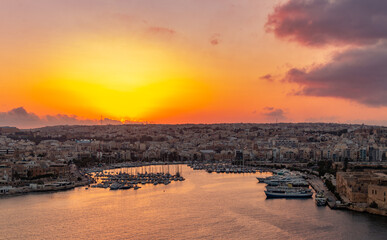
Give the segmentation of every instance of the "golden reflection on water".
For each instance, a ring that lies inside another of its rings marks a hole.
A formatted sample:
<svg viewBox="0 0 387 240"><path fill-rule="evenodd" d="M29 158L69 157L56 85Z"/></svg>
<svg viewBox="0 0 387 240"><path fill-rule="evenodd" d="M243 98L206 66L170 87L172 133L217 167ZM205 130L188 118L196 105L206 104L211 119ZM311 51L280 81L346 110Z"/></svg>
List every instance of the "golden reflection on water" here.
<svg viewBox="0 0 387 240"><path fill-rule="evenodd" d="M332 211L327 208L317 208L313 200L288 200L284 199L266 200L264 192L264 184L258 184L255 177L271 174L226 174L208 173L204 171L194 171L183 165L183 177L187 179L182 182L172 182L168 185L144 185L136 191L132 189L111 191L107 189L91 188L87 190L83 187L69 191L53 193L28 195L4 199L0 199L0 239L276 239L280 238L293 239L345 239L344 236L353 239L383 239L387 231L385 219L363 215L357 215L351 212Z"/></svg>

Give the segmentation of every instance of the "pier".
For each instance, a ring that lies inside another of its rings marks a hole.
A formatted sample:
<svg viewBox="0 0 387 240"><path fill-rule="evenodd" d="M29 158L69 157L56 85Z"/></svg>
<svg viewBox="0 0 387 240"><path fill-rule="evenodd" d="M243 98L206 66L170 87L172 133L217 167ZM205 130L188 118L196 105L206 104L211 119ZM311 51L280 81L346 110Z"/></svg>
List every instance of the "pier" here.
<svg viewBox="0 0 387 240"><path fill-rule="evenodd" d="M332 209L336 209L340 206L337 206L336 202L337 200L336 196L330 191L327 188L324 184L322 180L318 177L313 175L308 175L308 180L307 180L312 188L317 192L321 192L323 191L326 198L327 198L327 202L328 206Z"/></svg>

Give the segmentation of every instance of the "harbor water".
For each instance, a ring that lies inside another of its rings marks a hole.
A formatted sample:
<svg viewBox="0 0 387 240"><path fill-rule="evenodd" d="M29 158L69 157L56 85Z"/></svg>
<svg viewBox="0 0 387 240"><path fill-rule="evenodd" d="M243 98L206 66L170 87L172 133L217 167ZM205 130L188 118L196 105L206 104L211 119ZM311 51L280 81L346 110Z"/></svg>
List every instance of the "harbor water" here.
<svg viewBox="0 0 387 240"><path fill-rule="evenodd" d="M183 177L187 180L173 182L167 185L144 184L140 190L120 190L112 191L108 189L79 187L68 191L25 195L0 199L0 239L387 239L387 219L384 217L347 211L332 210L327 207L317 207L313 199L267 199L264 192L265 184L258 184L256 178L269 173L242 174L210 173L200 170L195 171L185 166L181 166Z"/></svg>

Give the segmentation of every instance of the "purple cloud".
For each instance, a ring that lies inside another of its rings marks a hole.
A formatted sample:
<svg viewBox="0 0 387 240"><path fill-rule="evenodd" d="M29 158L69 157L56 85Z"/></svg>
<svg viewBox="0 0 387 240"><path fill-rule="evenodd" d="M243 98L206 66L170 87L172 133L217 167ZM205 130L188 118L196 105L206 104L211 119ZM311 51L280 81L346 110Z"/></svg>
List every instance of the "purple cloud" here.
<svg viewBox="0 0 387 240"><path fill-rule="evenodd" d="M304 45L315 46L319 46L328 44L343 45L355 45L372 44L378 42L379 40L387 38L387 33L386 29L387 23L387 1L383 0L342 0L338 1L326 0L292 0L279 5L274 10L269 16L265 27L268 32L273 32L277 37L299 42Z"/></svg>
<svg viewBox="0 0 387 240"><path fill-rule="evenodd" d="M282 109L278 109L271 107L266 107L265 106L263 115L267 117L267 118L279 120L285 120L286 118L285 113Z"/></svg>
<svg viewBox="0 0 387 240"><path fill-rule="evenodd" d="M35 113L27 112L23 107L19 107L11 110L7 112L0 112L0 126L13 126L23 128L33 128L46 126L63 125L95 125L100 124L100 120L85 119L81 119L75 115L68 116L70 115L56 114L58 115L48 115L41 117L37 116ZM123 124L119 121L106 118L102 121L103 124L107 124L116 125Z"/></svg>
<svg viewBox="0 0 387 240"><path fill-rule="evenodd" d="M274 33L277 37L294 41L307 46L338 45L345 45L350 47L340 53L334 54L330 62L307 69L294 68L288 71L285 80L300 84L303 89L296 94L302 95L345 98L371 106L387 106L387 69L385 65L387 61L387 0L343 0L339 1L325 0L291 0L279 5L275 8L273 13L269 15L266 25L266 30Z"/></svg>
<svg viewBox="0 0 387 240"><path fill-rule="evenodd" d="M40 119L36 114L32 113L28 113L23 107L19 107L11 110L7 112L0 112L0 125L9 126L17 126L30 125L30 124L34 125L39 123Z"/></svg>
<svg viewBox="0 0 387 240"><path fill-rule="evenodd" d="M365 47L358 49L351 49L335 55L329 63L317 66L311 69L300 69L294 68L288 71L285 80L299 84L304 87L298 94L314 96L333 97L337 97L349 99L371 106L387 106L387 44L379 44L375 46Z"/></svg>

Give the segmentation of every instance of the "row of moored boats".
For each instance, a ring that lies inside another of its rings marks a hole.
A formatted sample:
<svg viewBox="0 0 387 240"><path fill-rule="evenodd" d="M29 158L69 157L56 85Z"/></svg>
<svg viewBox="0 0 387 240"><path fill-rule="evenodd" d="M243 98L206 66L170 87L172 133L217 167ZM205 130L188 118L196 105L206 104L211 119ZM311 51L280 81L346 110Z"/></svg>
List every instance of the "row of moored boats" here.
<svg viewBox="0 0 387 240"><path fill-rule="evenodd" d="M256 173L257 169L253 167L240 165L225 164L221 164L201 163L192 163L187 165L192 168L194 170L204 170L208 172L209 173L228 173L226 174L233 173L237 174L244 173Z"/></svg>
<svg viewBox="0 0 387 240"><path fill-rule="evenodd" d="M274 171L274 175L269 177L263 178L257 177L258 182L267 184L265 192L267 198L309 198L313 196L312 189L309 188L309 183L305 180L305 176L300 173L291 172L285 169L282 170ZM318 192L315 197L316 204L319 206L324 206L326 203L326 199L323 192Z"/></svg>
<svg viewBox="0 0 387 240"><path fill-rule="evenodd" d="M135 174L123 173L104 174L103 172L99 172L94 175L95 180L99 183L95 184L90 187L103 188L108 188L111 190L120 190L118 189L124 190L134 188L132 189L136 190L142 187L138 185L152 184L155 185L162 184L167 185L174 181L183 181L185 180L178 171L175 175L168 173L139 173Z"/></svg>

